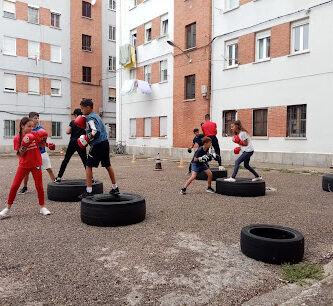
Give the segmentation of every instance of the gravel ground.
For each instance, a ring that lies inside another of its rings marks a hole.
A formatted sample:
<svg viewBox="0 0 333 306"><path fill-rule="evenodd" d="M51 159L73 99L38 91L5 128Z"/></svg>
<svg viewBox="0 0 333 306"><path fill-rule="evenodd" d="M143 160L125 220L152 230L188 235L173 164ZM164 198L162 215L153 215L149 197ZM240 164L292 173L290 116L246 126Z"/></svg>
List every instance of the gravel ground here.
<svg viewBox="0 0 333 306"><path fill-rule="evenodd" d="M240 305L254 297L270 291L282 285L279 280L281 273L280 267L257 262L242 255L239 248L239 238L241 227L253 223L271 223L296 228L304 234L306 242L305 261L325 263L333 257L332 194L321 190L321 175L286 173L277 170L261 171L268 187L276 188L276 192L267 193L266 197L252 198L239 198L205 193L206 182L196 181L189 187L187 196L180 196L179 191L186 179L185 173L188 168L179 168L176 162L162 160L163 172L153 172L154 160L138 159L136 163L130 163L130 157L112 157L120 191L140 194L145 197L147 205L147 217L144 222L131 226L115 228L101 228L88 226L80 222L80 204L52 202L47 200L46 205L52 212L52 216L42 216L38 214L37 195L31 178L27 195L18 195L11 212L11 217L1 220L0 245L0 305ZM18 160L14 157L2 157L0 161L1 179L1 203L4 207L16 170ZM83 166L76 155L68 165L64 178L79 178L84 176ZM100 168L94 172L94 177L104 182L104 191L108 193L110 186L104 169ZM51 156L53 167L58 171L61 161L60 157ZM238 176L249 177L249 173L242 169ZM50 177L44 172L44 190Z"/></svg>

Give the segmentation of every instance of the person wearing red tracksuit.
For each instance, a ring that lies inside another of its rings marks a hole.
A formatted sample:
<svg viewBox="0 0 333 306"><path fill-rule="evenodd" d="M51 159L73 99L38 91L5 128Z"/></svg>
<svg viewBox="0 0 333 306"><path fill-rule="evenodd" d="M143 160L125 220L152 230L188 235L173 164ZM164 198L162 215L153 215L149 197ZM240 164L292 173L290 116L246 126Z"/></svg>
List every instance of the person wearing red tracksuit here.
<svg viewBox="0 0 333 306"><path fill-rule="evenodd" d="M14 150L16 150L19 157L19 165L12 185L8 196L7 207L0 212L0 217L6 217L9 213L21 183L25 176L31 172L32 173L37 191L40 208L40 213L43 215L50 215L50 211L44 206L44 192L42 178L42 169L41 171L42 160L39 148L39 145L45 146L47 135L46 130L41 130L37 132L33 132L33 120L27 117L23 117L20 122L20 133L14 137Z"/></svg>

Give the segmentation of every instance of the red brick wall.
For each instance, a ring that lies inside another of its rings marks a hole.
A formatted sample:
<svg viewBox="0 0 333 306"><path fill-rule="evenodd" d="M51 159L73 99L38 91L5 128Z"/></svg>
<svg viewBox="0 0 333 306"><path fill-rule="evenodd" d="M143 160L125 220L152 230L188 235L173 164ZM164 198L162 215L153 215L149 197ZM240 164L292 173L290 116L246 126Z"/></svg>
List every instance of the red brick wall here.
<svg viewBox="0 0 333 306"><path fill-rule="evenodd" d="M28 40L19 38L16 38L16 52L17 56L28 57Z"/></svg>
<svg viewBox="0 0 333 306"><path fill-rule="evenodd" d="M40 45L40 59L47 61L50 61L50 44L41 42Z"/></svg>
<svg viewBox="0 0 333 306"><path fill-rule="evenodd" d="M248 3L254 0L240 0L240 3L238 4L243 5Z"/></svg>
<svg viewBox="0 0 333 306"><path fill-rule="evenodd" d="M251 33L243 36L240 36L238 40L239 56L239 65L251 63L255 61L255 33Z"/></svg>
<svg viewBox="0 0 333 306"><path fill-rule="evenodd" d="M145 26L143 25L141 25L137 27L137 38L136 45L139 46L143 44L144 42Z"/></svg>
<svg viewBox="0 0 333 306"><path fill-rule="evenodd" d="M47 78L39 78L40 92L41 95L51 95L51 79Z"/></svg>
<svg viewBox="0 0 333 306"><path fill-rule="evenodd" d="M40 24L48 26L52 25L51 24L51 16L50 9L40 7L39 10L39 20Z"/></svg>
<svg viewBox="0 0 333 306"><path fill-rule="evenodd" d="M136 121L136 137L144 137L144 118L137 118Z"/></svg>
<svg viewBox="0 0 333 306"><path fill-rule="evenodd" d="M253 116L252 113L252 109L239 109L241 110L237 110L237 120L239 120L241 121L243 126L248 132L251 137L252 135L252 120Z"/></svg>
<svg viewBox="0 0 333 306"><path fill-rule="evenodd" d="M268 136L271 137L286 137L287 121L287 106L280 106L278 107L274 107L268 108L268 119L267 117L268 123Z"/></svg>
<svg viewBox="0 0 333 306"><path fill-rule="evenodd" d="M137 79L142 80L144 79L144 68L142 65L141 67L137 67L136 70L136 75Z"/></svg>
<svg viewBox="0 0 333 306"><path fill-rule="evenodd" d="M48 137L51 137L52 133L52 122L50 121L41 121L39 122L40 126L41 126L47 131L48 135Z"/></svg>
<svg viewBox="0 0 333 306"><path fill-rule="evenodd" d="M159 83L160 80L159 75L160 63L158 62L156 62L152 64L152 69L151 82L152 84Z"/></svg>
<svg viewBox="0 0 333 306"><path fill-rule="evenodd" d="M16 1L16 19L21 20L27 21L28 19L28 4L23 2Z"/></svg>
<svg viewBox="0 0 333 306"><path fill-rule="evenodd" d="M160 118L158 117L151 117L151 137L159 137L160 135Z"/></svg>
<svg viewBox="0 0 333 306"><path fill-rule="evenodd" d="M17 92L26 93L28 93L28 76L24 75L16 75L16 86Z"/></svg>
<svg viewBox="0 0 333 306"><path fill-rule="evenodd" d="M161 18L160 16L158 17L153 19L152 22L152 40L154 40L158 38L159 36L160 38L160 28Z"/></svg>
<svg viewBox="0 0 333 306"><path fill-rule="evenodd" d="M137 5L141 4L144 0L137 0Z"/></svg>
<svg viewBox="0 0 333 306"><path fill-rule="evenodd" d="M285 23L271 28L271 44L270 57L273 58L289 55L290 53L290 38L291 28L290 23Z"/></svg>

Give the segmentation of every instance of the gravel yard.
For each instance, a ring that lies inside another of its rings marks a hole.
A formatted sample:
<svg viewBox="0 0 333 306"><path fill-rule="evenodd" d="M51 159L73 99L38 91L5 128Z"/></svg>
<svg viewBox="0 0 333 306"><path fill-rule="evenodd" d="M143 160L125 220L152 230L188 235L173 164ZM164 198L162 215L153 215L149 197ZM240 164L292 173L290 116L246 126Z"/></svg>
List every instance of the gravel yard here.
<svg viewBox="0 0 333 306"><path fill-rule="evenodd" d="M240 231L243 226L253 223L277 224L294 228L302 232L305 238L305 261L325 263L333 257L333 194L321 190L321 175L305 173L299 174L267 169L259 172L264 178L268 187L276 188L276 192L269 192L266 196L257 198L239 198L205 193L206 181L194 181L185 196L178 194L186 179L187 164L184 168L179 168L176 162L162 160L163 172L153 172L155 160L139 159L133 164L128 156L111 158L115 170L120 192L136 193L146 197L147 214L145 222L131 226L114 228L102 228L88 226L80 222L80 203L63 203L46 201L46 207L51 210L52 216L40 216L38 209L37 195L31 176L26 195L18 195L12 209L10 218L0 220L0 259L0 305L7 305L239 305L257 296L283 285L279 280L281 273L280 267L258 262L246 257L240 252L239 241ZM18 163L16 156L0 158L1 182L1 209L5 205ZM85 175L80 159L75 155L68 165L64 178L81 178ZM98 168L93 177L104 182L104 192L108 192L111 186L104 168ZM62 161L60 156L50 156L56 175ZM45 171L43 175L45 192L49 177ZM239 176L249 177L249 172L240 169Z"/></svg>

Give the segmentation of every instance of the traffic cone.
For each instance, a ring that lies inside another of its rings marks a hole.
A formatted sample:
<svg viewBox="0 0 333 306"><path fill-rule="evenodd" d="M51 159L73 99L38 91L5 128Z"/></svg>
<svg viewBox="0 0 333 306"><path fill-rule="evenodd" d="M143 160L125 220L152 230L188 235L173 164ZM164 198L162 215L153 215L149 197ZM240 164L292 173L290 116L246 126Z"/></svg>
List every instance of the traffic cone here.
<svg viewBox="0 0 333 306"><path fill-rule="evenodd" d="M136 157L134 153L131 161L133 163L137 162L136 161Z"/></svg>
<svg viewBox="0 0 333 306"><path fill-rule="evenodd" d="M158 153L156 158L156 162L154 171L161 171L162 169L162 167L159 153Z"/></svg>
<svg viewBox="0 0 333 306"><path fill-rule="evenodd" d="M60 156L63 156L64 154L62 147L60 151Z"/></svg>
<svg viewBox="0 0 333 306"><path fill-rule="evenodd" d="M184 166L184 162L182 157L179 164L179 167L183 168Z"/></svg>

